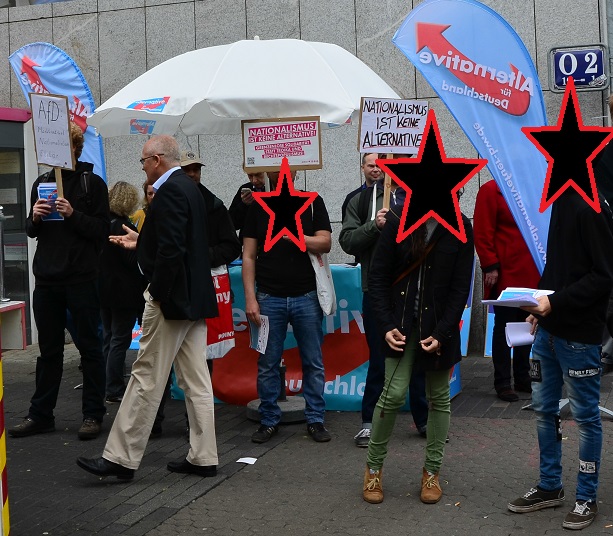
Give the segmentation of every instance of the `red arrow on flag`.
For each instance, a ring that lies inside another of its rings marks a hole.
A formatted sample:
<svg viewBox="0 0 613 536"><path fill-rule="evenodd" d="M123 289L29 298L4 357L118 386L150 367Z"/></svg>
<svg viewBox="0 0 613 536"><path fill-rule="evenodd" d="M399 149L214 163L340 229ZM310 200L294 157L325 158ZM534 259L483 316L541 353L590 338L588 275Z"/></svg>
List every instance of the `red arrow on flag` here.
<svg viewBox="0 0 613 536"><path fill-rule="evenodd" d="M503 111L512 115L520 116L526 113L530 104L531 93L523 87L527 79L519 69L510 63L511 74L492 67L480 64L468 58L456 48L442 35L451 25L418 22L416 26L417 46L417 53L427 46L430 51L436 65L445 67L463 83L485 97L484 99Z"/></svg>
<svg viewBox="0 0 613 536"><path fill-rule="evenodd" d="M21 72L26 75L29 84L33 92L43 94L48 94L49 92L42 82L39 76L34 67L38 67L40 66L28 57L24 55L22 58L22 65Z"/></svg>

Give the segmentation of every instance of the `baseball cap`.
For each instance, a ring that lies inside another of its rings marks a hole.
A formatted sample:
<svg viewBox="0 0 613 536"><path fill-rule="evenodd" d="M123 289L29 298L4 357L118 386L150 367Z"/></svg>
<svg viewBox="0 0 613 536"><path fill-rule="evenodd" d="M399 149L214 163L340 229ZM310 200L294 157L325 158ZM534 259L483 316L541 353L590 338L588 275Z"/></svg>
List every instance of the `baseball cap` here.
<svg viewBox="0 0 613 536"><path fill-rule="evenodd" d="M190 150L188 151L182 151L180 157L180 166L182 167L187 166L193 164L198 164L204 167L204 165L200 159L197 154Z"/></svg>

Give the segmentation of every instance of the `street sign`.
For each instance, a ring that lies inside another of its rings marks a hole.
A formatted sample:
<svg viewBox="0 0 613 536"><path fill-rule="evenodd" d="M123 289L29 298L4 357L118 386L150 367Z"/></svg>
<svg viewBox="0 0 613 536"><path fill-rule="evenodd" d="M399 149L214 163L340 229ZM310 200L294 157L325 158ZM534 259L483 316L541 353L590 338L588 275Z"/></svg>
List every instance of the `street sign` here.
<svg viewBox="0 0 613 536"><path fill-rule="evenodd" d="M549 82L550 90L554 92L564 92L569 77L573 77L576 89L580 91L603 91L609 87L608 59L607 47L601 44L569 47L559 47L551 49L548 56L549 66Z"/></svg>

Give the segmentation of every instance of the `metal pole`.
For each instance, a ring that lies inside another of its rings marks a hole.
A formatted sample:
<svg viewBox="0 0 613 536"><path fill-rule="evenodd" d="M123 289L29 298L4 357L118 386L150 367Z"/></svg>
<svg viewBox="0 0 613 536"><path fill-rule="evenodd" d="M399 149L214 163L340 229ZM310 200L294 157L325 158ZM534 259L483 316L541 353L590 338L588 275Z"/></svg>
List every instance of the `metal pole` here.
<svg viewBox="0 0 613 536"><path fill-rule="evenodd" d="M7 302L11 300L5 297L4 276L4 222L7 218L3 213L3 208L4 207L0 206L0 302Z"/></svg>

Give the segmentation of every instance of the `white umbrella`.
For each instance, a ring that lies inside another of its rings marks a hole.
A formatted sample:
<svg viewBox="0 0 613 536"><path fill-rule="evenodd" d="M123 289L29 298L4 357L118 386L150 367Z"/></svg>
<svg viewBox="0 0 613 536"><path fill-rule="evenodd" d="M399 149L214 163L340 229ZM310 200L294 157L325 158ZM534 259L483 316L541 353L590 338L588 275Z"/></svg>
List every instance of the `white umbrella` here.
<svg viewBox="0 0 613 536"><path fill-rule="evenodd" d="M87 121L104 137L134 134L173 134L179 130L186 135L207 134L239 134L241 119L320 116L323 126L344 124L360 107L360 97L399 98L397 94L373 71L358 58L337 45L291 39L273 40L255 39L196 50L175 57L151 69L133 81L100 106Z"/></svg>

